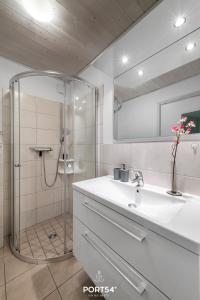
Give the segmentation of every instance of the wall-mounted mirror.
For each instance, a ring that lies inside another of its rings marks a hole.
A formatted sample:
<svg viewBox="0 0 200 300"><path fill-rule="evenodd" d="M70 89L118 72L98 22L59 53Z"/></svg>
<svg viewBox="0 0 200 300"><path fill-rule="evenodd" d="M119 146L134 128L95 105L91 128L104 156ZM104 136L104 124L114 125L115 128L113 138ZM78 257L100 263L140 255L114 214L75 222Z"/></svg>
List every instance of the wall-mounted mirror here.
<svg viewBox="0 0 200 300"><path fill-rule="evenodd" d="M118 141L145 141L168 140L172 139L171 127L183 116L195 122L196 126L191 133L186 139L200 139L200 28L195 30L161 50L134 66L120 74L114 78L114 105L113 109L114 119L114 138Z"/></svg>

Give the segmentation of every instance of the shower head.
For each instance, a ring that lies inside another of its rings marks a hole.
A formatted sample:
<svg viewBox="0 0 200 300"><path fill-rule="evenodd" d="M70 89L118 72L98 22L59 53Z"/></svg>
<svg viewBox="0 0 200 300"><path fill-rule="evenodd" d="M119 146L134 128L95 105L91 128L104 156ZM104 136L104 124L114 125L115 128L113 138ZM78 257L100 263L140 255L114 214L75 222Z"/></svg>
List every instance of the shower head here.
<svg viewBox="0 0 200 300"><path fill-rule="evenodd" d="M118 112L122 107L122 103L115 95L114 97L114 105L113 109L114 113Z"/></svg>

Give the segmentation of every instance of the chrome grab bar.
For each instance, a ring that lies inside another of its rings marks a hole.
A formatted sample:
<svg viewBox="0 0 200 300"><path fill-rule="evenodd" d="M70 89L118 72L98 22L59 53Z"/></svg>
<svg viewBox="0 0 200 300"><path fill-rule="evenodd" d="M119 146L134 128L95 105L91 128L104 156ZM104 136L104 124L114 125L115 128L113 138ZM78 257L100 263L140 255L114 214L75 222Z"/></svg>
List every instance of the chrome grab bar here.
<svg viewBox="0 0 200 300"><path fill-rule="evenodd" d="M141 237L139 237L131 232L124 228L120 225L115 222L101 213L96 210L90 206L89 206L87 202L81 204L84 206L95 213L100 216L107 221L122 231L130 236L134 239L142 243L144 239L145 239L147 234L145 233L143 233Z"/></svg>
<svg viewBox="0 0 200 300"><path fill-rule="evenodd" d="M90 238L89 238L87 233L83 234L82 233L83 238L101 255L118 273L122 276L135 291L140 295L142 295L146 289L146 283L142 281L139 286L137 286L131 282L131 281L116 265L100 250ZM133 272L135 272L132 269L130 270Z"/></svg>

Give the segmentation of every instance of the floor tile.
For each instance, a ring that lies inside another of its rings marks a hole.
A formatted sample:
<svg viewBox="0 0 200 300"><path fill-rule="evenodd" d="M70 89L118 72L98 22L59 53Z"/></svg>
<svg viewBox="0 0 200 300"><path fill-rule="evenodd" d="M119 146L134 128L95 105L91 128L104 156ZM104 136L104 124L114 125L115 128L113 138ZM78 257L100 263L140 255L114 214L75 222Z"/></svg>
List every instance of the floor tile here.
<svg viewBox="0 0 200 300"><path fill-rule="evenodd" d="M6 300L5 293L5 286L1 286L3 287L0 287L0 300Z"/></svg>
<svg viewBox="0 0 200 300"><path fill-rule="evenodd" d="M78 261L73 257L61 262L51 263L49 264L49 268L53 277L55 281L57 286L59 286L73 275L79 271L80 271L82 267Z"/></svg>
<svg viewBox="0 0 200 300"><path fill-rule="evenodd" d="M4 260L5 262L5 270L6 282L8 282L16 277L29 270L35 267L37 265L27 263L22 261L18 259L12 255L8 256L6 256Z"/></svg>
<svg viewBox="0 0 200 300"><path fill-rule="evenodd" d="M64 232L62 228L63 226L64 218L62 214L56 218L49 219L44 222L34 225L25 229L21 233L21 252L24 256L38 258L43 259L47 258L51 258L63 255L64 247ZM68 214L66 219L68 232L70 237L70 231L72 227L72 217ZM72 249L72 243L71 238L67 236L67 248L70 252ZM51 239L49 239L49 234L56 233L57 235Z"/></svg>
<svg viewBox="0 0 200 300"><path fill-rule="evenodd" d="M3 257L3 248L4 247L0 248L0 258Z"/></svg>
<svg viewBox="0 0 200 300"><path fill-rule="evenodd" d="M41 300L48 296L48 295L56 289L56 287L54 283L51 275L46 265L39 265L41 266L37 266L31 270L28 271L22 275L13 280L7 284L7 300Z"/></svg>
<svg viewBox="0 0 200 300"><path fill-rule="evenodd" d="M10 249L9 243L9 239L7 238L5 238L4 241L4 246L3 253L4 257L9 256L11 255L12 257L12 253Z"/></svg>
<svg viewBox="0 0 200 300"><path fill-rule="evenodd" d="M4 285L5 284L4 271L4 260L2 256L0 259L0 286Z"/></svg>
<svg viewBox="0 0 200 300"><path fill-rule="evenodd" d="M91 283L93 285L90 280L86 273L84 271L80 271L69 280L64 283L64 284L60 286L59 291L63 300L87 300L92 299L91 295L89 295L85 293L83 293L83 286ZM94 299L101 300L105 299L101 296L94 295Z"/></svg>
<svg viewBox="0 0 200 300"><path fill-rule="evenodd" d="M45 298L44 300L62 300L58 291L56 289L55 291Z"/></svg>

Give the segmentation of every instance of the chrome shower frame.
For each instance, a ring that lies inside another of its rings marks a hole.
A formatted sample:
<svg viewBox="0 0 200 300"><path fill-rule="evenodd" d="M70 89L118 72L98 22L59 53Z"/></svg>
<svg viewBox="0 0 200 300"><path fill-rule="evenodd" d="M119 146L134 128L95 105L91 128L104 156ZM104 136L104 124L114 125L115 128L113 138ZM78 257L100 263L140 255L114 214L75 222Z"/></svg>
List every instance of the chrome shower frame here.
<svg viewBox="0 0 200 300"><path fill-rule="evenodd" d="M14 168L16 167L16 162L14 162L14 132L13 128L14 122L14 101L15 99L14 94L15 84L17 84L18 92L18 101L20 104L20 79L40 76L44 76L54 78L63 81L65 87L64 102L65 104L67 94L66 89L67 83L76 82L87 86L94 90L95 112L95 127L96 125L95 134L95 178L97 175L97 146L96 148L97 140L97 112L98 90L96 87L85 80L75 76L67 76L63 73L60 73L52 71L40 71L34 70L32 71L28 71L17 74L10 79L9 84L10 95L11 105L11 113L12 111L11 120L11 210L11 228L10 247L13 254L18 258L26 262L36 264L40 264L50 262L62 261L73 256L73 250L66 253L66 249L63 250L64 255L59 257L53 258L40 259L27 257L20 254L20 200L18 210L19 216L19 233L18 231L19 239L19 249L15 246L14 239L14 235L15 231L14 226L14 207L15 203L14 186ZM64 187L64 199L66 199L66 181ZM66 201L64 201L64 215L66 212ZM19 156L19 160L17 163L19 167L20 165L20 154ZM19 148L20 146L20 133L19 135ZM64 239L66 239L66 232L64 233ZM66 242L64 242L64 248L66 247ZM66 231L66 224L64 225L65 231ZM20 173L20 167L18 172ZM66 218L64 218L65 222L66 222ZM20 148L18 152L20 153Z"/></svg>

